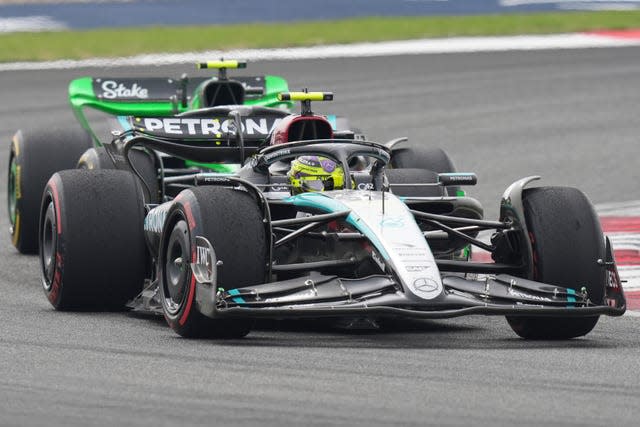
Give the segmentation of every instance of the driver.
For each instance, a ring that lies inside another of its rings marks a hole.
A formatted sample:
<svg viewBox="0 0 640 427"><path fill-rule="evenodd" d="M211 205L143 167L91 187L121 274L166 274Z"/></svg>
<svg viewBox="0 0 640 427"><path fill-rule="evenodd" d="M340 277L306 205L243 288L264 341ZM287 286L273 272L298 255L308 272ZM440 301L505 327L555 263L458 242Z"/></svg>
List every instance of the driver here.
<svg viewBox="0 0 640 427"><path fill-rule="evenodd" d="M328 158L319 156L301 156L291 162L291 167L287 174L292 188L291 190L292 194L298 194L306 192L317 192L344 189L344 169L334 161Z"/></svg>

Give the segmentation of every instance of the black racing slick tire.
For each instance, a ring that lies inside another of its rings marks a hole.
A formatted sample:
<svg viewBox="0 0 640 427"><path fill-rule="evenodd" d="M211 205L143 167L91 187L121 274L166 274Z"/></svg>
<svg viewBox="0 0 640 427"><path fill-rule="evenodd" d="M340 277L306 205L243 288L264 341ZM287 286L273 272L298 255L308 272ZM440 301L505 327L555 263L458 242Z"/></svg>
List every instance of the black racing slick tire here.
<svg viewBox="0 0 640 427"><path fill-rule="evenodd" d="M446 195L444 187L436 185L438 181L438 174L434 171L423 169L408 169L387 169L385 172L393 194L406 197L440 197ZM395 186L392 184L435 184L432 186Z"/></svg>
<svg viewBox="0 0 640 427"><path fill-rule="evenodd" d="M115 165L104 147L92 147L85 151L80 157L77 162L76 168L81 169L93 170L106 169L116 169Z"/></svg>
<svg viewBox="0 0 640 427"><path fill-rule="evenodd" d="M153 155L142 150L133 149L128 153L133 165L143 178L144 182L142 183L143 187L149 194L147 202L154 204L160 202L160 187L157 170ZM116 169L116 166L104 147L95 147L87 150L80 157L77 164L77 168L93 170L102 169Z"/></svg>
<svg viewBox="0 0 640 427"><path fill-rule="evenodd" d="M579 189L563 187L542 187L524 190L523 197L525 217L533 252L533 262L534 280L573 289L577 293L581 293L584 286L591 302L598 305L603 303L606 279L606 269L597 263L598 259L605 259L605 243L599 220L590 201ZM585 335L594 328L598 320L598 316L580 318L546 317L528 317L508 316L507 320L512 329L520 336L527 339L568 339Z"/></svg>
<svg viewBox="0 0 640 427"><path fill-rule="evenodd" d="M455 173L457 170L452 160L446 152L440 148L431 148L420 145L415 146L399 147L393 149L391 163L392 167L396 169L413 169L417 168L430 170L437 173ZM461 187L457 186L447 186L447 194L451 196L456 196Z"/></svg>
<svg viewBox="0 0 640 427"><path fill-rule="evenodd" d="M141 291L146 273L146 250L143 230L144 212L142 189L134 175L127 171L111 170L66 170L54 174L46 185L41 206L40 242L40 260L42 281L45 293L50 303L58 310L89 310L120 309Z"/></svg>
<svg viewBox="0 0 640 427"><path fill-rule="evenodd" d="M80 155L92 145L91 137L86 131L74 125L68 128L26 129L18 131L13 137L9 157L7 200L12 243L20 253L29 254L38 253L38 225L41 199L46 183L53 173L61 170L74 168Z"/></svg>
<svg viewBox="0 0 640 427"><path fill-rule="evenodd" d="M221 288L228 290L246 286L264 283L266 279L269 241L260 207L252 195L242 190L211 186L184 190L176 197L174 205L167 215L160 250L159 264L160 268L160 284L164 315L170 327L181 336L189 338L240 338L249 333L252 322L246 319L227 319L206 317L196 308L196 281L189 265L196 261L196 236L205 237L211 244L218 262L216 290L208 287L207 292L215 292Z"/></svg>

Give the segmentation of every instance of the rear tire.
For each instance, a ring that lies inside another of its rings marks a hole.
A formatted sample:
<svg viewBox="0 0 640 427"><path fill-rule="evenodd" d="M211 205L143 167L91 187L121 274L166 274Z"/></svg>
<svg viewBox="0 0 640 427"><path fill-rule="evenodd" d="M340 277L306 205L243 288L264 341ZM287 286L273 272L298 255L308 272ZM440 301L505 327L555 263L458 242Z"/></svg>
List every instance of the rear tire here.
<svg viewBox="0 0 640 427"><path fill-rule="evenodd" d="M196 291L196 281L189 266L196 249L195 236L204 236L212 244L217 260L222 261L222 265L218 267L217 286L227 290L252 285L264 283L266 279L268 242L261 211L254 197L244 191L218 187L196 187L181 192L175 200L175 204L167 216L160 249L160 283L164 314L169 326L181 336L191 338L240 338L249 333L252 322L246 319L218 319L206 317L198 311L195 303Z"/></svg>
<svg viewBox="0 0 640 427"><path fill-rule="evenodd" d="M133 174L127 171L107 170L88 171L84 170L66 170L53 175L45 187L41 208L40 244L40 261L44 290L49 301L57 310L118 309L141 291L146 271L146 251L143 230L144 213L142 190Z"/></svg>
<svg viewBox="0 0 640 427"><path fill-rule="evenodd" d="M598 259L605 259L605 243L599 220L590 202L582 192L574 188L558 187L543 187L524 190L523 201L527 226L531 239L534 262L534 280L574 289L578 294L584 286L592 303L601 305L604 299L606 269L596 263ZM512 329L520 336L527 339L567 339L586 335L594 328L598 320L598 316L582 318L549 317L526 317L508 316L507 320Z"/></svg>
<svg viewBox="0 0 640 427"><path fill-rule="evenodd" d="M20 130L14 135L9 156L7 199L12 243L20 253L31 254L38 252L38 229L41 199L46 183L53 173L61 170L74 168L79 156L92 145L91 136L84 130L73 126L69 128L49 129L32 129Z"/></svg>
<svg viewBox="0 0 640 427"><path fill-rule="evenodd" d="M149 198L145 200L150 204L160 203L160 188L157 170L153 156L142 150L134 149L129 152L129 156L135 168L142 176L145 182L142 185L144 190L149 192ZM88 149L84 152L78 161L77 168L82 169L96 170L101 169L116 169L116 166L104 147L97 147Z"/></svg>

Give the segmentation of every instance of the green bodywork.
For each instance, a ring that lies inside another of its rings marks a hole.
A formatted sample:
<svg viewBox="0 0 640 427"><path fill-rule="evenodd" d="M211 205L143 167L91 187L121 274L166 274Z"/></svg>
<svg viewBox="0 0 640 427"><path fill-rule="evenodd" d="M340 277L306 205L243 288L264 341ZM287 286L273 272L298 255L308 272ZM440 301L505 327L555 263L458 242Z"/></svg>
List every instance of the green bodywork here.
<svg viewBox="0 0 640 427"><path fill-rule="evenodd" d="M176 97L163 100L137 100L129 101L100 99L94 91L93 77L81 77L71 81L69 85L69 100L75 116L80 124L91 136L96 146L103 145L90 125L85 113L86 108L94 109L115 116L165 117L196 109L203 108L201 97L202 89L207 80L202 81L191 92L186 107L177 101L177 91ZM264 91L262 95L246 98L244 104L249 105L279 108L289 110L293 107L293 102L282 101L278 100L278 93L288 92L288 83L283 77L267 75L264 78ZM185 161L185 165L189 167L206 168L221 172L233 172L238 165L208 164Z"/></svg>
<svg viewBox="0 0 640 427"><path fill-rule="evenodd" d="M101 111L116 116L130 116L161 117L170 116L187 111L202 108L200 97L201 88L204 82L199 84L192 93L191 100L186 107L171 99L159 101L119 101L99 99L93 90L93 77L81 77L71 81L69 85L69 100L74 113L81 126L90 133L94 141L99 146L103 145L89 124L85 114L85 109L89 108ZM262 96L245 99L245 105L253 105L289 109L293 108L293 102L284 102L277 99L279 93L288 91L288 84L282 77L266 75L265 80L265 90Z"/></svg>

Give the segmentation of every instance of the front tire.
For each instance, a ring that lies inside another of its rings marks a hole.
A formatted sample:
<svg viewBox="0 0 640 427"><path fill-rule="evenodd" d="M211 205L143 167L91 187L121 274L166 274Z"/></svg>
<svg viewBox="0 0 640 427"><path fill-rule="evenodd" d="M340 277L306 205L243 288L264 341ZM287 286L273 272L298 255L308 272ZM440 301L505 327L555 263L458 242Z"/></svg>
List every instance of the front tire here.
<svg viewBox="0 0 640 427"><path fill-rule="evenodd" d="M46 185L41 207L42 217L40 229L40 262L44 291L50 303L58 310L121 309L125 303L141 291L146 271L146 252L143 231L144 212L142 191L135 177L130 172L113 170L94 171L78 170L66 170L53 175Z"/></svg>
<svg viewBox="0 0 640 427"><path fill-rule="evenodd" d="M534 280L573 289L578 294L584 286L592 303L600 306L603 302L606 279L606 269L597 263L597 259L605 259L605 243L599 220L590 202L582 192L574 188L560 187L542 187L523 190L523 200L526 222L530 237L533 253ZM568 339L585 335L594 328L598 320L598 316L580 318L550 317L530 317L508 316L507 320L512 329L520 336L527 339Z"/></svg>
<svg viewBox="0 0 640 427"><path fill-rule="evenodd" d="M196 187L181 192L175 200L175 204L167 216L160 249L160 283L164 315L170 327L181 336L189 338L241 338L250 332L251 321L244 319L223 319L206 317L196 308L196 281L190 267L196 252L196 236L206 237L212 245L217 260L223 262L218 268L217 288L231 289L265 283L267 269L268 241L261 210L253 196L242 190L218 187ZM206 291L217 292L216 288Z"/></svg>
<svg viewBox="0 0 640 427"><path fill-rule="evenodd" d="M7 198L12 243L18 251L24 254L38 253L38 229L41 199L46 183L53 173L61 170L74 168L79 156L93 144L91 138L85 130L73 127L56 129L27 129L18 131L13 138L9 158Z"/></svg>

